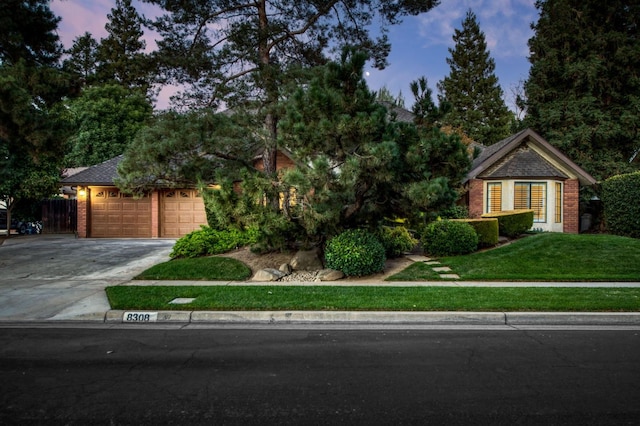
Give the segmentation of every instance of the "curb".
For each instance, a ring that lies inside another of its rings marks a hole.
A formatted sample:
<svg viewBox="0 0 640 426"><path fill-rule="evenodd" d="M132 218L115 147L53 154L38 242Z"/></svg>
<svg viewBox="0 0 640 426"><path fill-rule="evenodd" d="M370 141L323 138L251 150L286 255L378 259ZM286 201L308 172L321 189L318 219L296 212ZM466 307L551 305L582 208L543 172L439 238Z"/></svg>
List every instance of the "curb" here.
<svg viewBox="0 0 640 426"><path fill-rule="evenodd" d="M640 326L640 313L572 312L458 312L391 312L351 311L134 311L113 310L105 312L104 323L162 323L185 324L370 324L381 325L388 324L395 325L399 324L450 325L499 325L503 326L538 325L623 325Z"/></svg>

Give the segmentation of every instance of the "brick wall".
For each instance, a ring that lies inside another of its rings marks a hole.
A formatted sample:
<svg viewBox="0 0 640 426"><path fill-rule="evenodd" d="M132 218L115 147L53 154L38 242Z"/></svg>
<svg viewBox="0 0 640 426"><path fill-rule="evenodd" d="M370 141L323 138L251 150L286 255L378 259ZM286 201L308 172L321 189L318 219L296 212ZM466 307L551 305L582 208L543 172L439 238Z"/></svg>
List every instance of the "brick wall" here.
<svg viewBox="0 0 640 426"><path fill-rule="evenodd" d="M477 179L473 179L469 181L469 214L471 218L480 218L483 213L484 213L483 208L484 193L483 189L484 185L482 180Z"/></svg>
<svg viewBox="0 0 640 426"><path fill-rule="evenodd" d="M564 182L563 213L563 232L568 233L579 233L579 183L577 179L570 179Z"/></svg>

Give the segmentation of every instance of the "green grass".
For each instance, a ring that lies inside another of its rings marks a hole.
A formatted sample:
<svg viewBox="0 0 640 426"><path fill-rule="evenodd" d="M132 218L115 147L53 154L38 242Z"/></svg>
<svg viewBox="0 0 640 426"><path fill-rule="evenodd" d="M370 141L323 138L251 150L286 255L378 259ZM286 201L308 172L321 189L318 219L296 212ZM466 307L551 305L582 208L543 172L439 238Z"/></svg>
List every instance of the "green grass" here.
<svg viewBox="0 0 640 426"><path fill-rule="evenodd" d="M241 281L245 280L251 276L251 270L243 263L235 259L223 257L203 257L199 258L190 258L176 259L156 265L146 270L134 278L141 280L195 280L218 281Z"/></svg>
<svg viewBox="0 0 640 426"><path fill-rule="evenodd" d="M448 266L463 280L490 281L640 281L640 240L610 235L584 235L549 233L528 236L512 243L495 249L463 256L439 258L442 264ZM397 281L424 280L437 280L429 266L424 264L415 264L388 279Z"/></svg>
<svg viewBox="0 0 640 426"><path fill-rule="evenodd" d="M339 287L325 286L118 286L108 287L106 291L112 308L120 310L316 310L333 311L340 310L365 311L589 311L623 312L640 310L640 288L553 288L507 287L497 288L481 287L391 287L369 286ZM179 298L196 298L193 303L182 305L168 304L172 299Z"/></svg>

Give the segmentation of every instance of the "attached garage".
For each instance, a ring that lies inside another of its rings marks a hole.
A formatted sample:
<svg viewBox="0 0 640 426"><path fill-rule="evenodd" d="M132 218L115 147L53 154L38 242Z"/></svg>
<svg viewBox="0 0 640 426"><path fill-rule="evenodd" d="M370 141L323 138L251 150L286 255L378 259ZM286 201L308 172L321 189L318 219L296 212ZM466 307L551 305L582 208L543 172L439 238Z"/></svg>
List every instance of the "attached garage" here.
<svg viewBox="0 0 640 426"><path fill-rule="evenodd" d="M90 237L133 238L152 238L151 197L135 198L129 195L121 193L117 188L99 187L92 187L90 193L90 209L91 213L90 232Z"/></svg>
<svg viewBox="0 0 640 426"><path fill-rule="evenodd" d="M168 238L178 238L190 232L200 229L200 226L207 224L206 216L203 199L199 191L192 189L174 189L170 190L165 190L160 192L161 210L161 225L160 236Z"/></svg>
<svg viewBox="0 0 640 426"><path fill-rule="evenodd" d="M145 196L140 198L122 193L113 183L117 175L117 166L122 157L120 156L89 168L62 180L62 184L77 189L77 235L81 238L91 237L96 238L178 238L207 224L203 199L197 190L192 188L180 189L157 189Z"/></svg>

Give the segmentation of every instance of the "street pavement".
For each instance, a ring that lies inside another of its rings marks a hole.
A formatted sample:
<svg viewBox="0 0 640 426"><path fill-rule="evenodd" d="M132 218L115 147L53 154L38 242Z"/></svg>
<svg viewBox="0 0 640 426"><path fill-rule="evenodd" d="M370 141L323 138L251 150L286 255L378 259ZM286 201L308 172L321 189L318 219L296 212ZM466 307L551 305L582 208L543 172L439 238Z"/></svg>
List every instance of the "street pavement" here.
<svg viewBox="0 0 640 426"><path fill-rule="evenodd" d="M130 312L111 310L104 290L107 286L122 285L221 285L225 286L244 285L330 285L335 286L358 285L404 286L545 287L640 287L640 282L571 283L561 282L477 282L455 281L421 282L288 282L284 283L180 281L132 281L134 276L155 264L169 260L169 254L175 241L171 239L78 239L71 235L35 235L8 238L0 247L0 324L29 323L130 323L200 324L319 324L426 325L478 325L501 326L606 325L640 326L640 313L592 313L582 312L561 313L525 312L364 312L292 311L182 311Z"/></svg>

